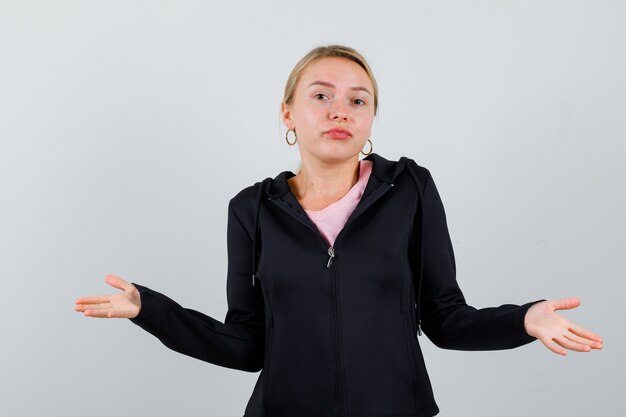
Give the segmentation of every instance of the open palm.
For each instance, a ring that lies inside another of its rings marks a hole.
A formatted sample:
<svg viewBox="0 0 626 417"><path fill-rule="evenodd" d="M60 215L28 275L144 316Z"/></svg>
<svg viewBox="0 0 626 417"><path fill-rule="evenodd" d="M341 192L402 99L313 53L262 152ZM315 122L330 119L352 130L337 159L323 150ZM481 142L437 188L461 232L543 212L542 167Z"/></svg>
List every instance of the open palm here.
<svg viewBox="0 0 626 417"><path fill-rule="evenodd" d="M79 312L83 312L85 316L104 318L133 318L137 316L141 308L140 294L134 285L114 275L106 275L105 282L113 287L121 290L122 292L116 294L84 297L78 298L75 302L75 310Z"/></svg>
<svg viewBox="0 0 626 417"><path fill-rule="evenodd" d="M603 343L600 336L569 321L554 311L558 310L571 309L579 306L581 301L577 298L567 298L559 300L549 300L540 302L534 305L527 311L524 322L525 328L528 334L538 339L549 349L558 354L567 355L566 349L583 352L587 352L593 349L602 349Z"/></svg>

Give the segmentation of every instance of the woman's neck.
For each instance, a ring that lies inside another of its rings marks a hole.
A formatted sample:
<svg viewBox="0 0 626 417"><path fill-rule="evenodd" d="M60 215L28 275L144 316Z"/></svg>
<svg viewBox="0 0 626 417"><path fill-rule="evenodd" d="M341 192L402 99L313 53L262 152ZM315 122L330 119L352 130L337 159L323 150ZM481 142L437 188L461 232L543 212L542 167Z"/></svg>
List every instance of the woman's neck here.
<svg viewBox="0 0 626 417"><path fill-rule="evenodd" d="M330 164L321 162L311 162L303 161L302 167L298 175L290 178L288 183L293 193L300 203L303 208L307 210L320 210L342 198L356 183L359 177L359 161L357 157L343 162Z"/></svg>

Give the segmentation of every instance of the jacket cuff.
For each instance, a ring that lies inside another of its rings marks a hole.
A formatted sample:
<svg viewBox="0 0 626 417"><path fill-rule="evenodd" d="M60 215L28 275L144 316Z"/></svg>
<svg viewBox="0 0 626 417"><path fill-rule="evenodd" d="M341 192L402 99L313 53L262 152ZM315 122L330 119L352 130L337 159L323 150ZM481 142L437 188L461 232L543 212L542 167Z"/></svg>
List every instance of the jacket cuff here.
<svg viewBox="0 0 626 417"><path fill-rule="evenodd" d="M136 287L139 292L140 296L141 307L139 313L136 317L129 319L135 324L140 325L149 322L151 318L153 318L158 308L157 304L158 300L153 296L153 291L147 287L137 284L133 282L132 284Z"/></svg>

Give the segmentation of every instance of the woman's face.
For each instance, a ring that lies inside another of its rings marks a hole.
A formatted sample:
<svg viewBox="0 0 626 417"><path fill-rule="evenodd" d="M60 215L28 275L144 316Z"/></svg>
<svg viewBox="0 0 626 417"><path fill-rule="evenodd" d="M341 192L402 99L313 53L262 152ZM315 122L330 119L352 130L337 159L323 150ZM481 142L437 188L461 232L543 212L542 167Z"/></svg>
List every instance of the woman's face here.
<svg viewBox="0 0 626 417"><path fill-rule="evenodd" d="M315 60L303 72L295 90L292 105L282 104L283 121L288 129L296 128L297 140L302 160L313 158L325 162L338 162L357 157L371 135L371 128L374 117L374 92L372 84L364 69L355 62L345 58L335 57L328 57ZM336 128L345 129L350 133L342 134L328 132Z"/></svg>

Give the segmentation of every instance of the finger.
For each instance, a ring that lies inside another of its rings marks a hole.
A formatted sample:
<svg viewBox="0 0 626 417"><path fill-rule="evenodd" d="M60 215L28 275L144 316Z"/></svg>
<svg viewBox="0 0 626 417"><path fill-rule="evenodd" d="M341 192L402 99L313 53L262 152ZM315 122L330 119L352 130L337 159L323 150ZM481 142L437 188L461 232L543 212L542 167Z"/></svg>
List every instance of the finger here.
<svg viewBox="0 0 626 417"><path fill-rule="evenodd" d="M593 340L602 343L602 337L592 332L577 325L573 324L569 327L570 332L571 332L581 337Z"/></svg>
<svg viewBox="0 0 626 417"><path fill-rule="evenodd" d="M108 318L109 316L109 312L110 310L105 309L97 310L93 310L89 309L84 312L84 316L99 318Z"/></svg>
<svg viewBox="0 0 626 417"><path fill-rule="evenodd" d="M105 282L110 285L125 292L130 290L132 288L130 283L129 283L123 279L117 276L110 274L105 277Z"/></svg>
<svg viewBox="0 0 626 417"><path fill-rule="evenodd" d="M574 351L586 352L590 350L590 346L583 345L573 342L565 337L559 337L561 338L557 338L553 339L554 341L563 347Z"/></svg>
<svg viewBox="0 0 626 417"><path fill-rule="evenodd" d="M564 337L573 342L582 345L589 347L590 348L585 351L589 351L592 349L600 349L602 346L602 344L588 339L582 338L570 332L570 333L564 335Z"/></svg>
<svg viewBox="0 0 626 417"><path fill-rule="evenodd" d="M86 305L88 304L82 305L77 305L75 309L75 310L79 311L96 310L109 309L113 308L111 304L109 303L105 303L107 304L92 304Z"/></svg>
<svg viewBox="0 0 626 417"><path fill-rule="evenodd" d="M84 297L78 298L75 303L78 304L99 304L106 303L110 302L111 296L109 295L101 295L103 296L98 296Z"/></svg>
<svg viewBox="0 0 626 417"><path fill-rule="evenodd" d="M76 304L76 307L75 305L74 310L78 311L93 310L97 310L104 304Z"/></svg>
<svg viewBox="0 0 626 417"><path fill-rule="evenodd" d="M581 337L572 332L567 333L563 336L566 337L570 340L574 342L591 346L601 345L601 343L591 340L587 338Z"/></svg>
<svg viewBox="0 0 626 417"><path fill-rule="evenodd" d="M575 297L570 297L572 298L566 298L555 301L554 303L556 310L560 310L576 308L577 307L581 304L580 299Z"/></svg>
<svg viewBox="0 0 626 417"><path fill-rule="evenodd" d="M561 347L561 346L550 339L547 340L541 339L542 343L549 349L558 354L564 356L568 355L567 354L566 350Z"/></svg>

